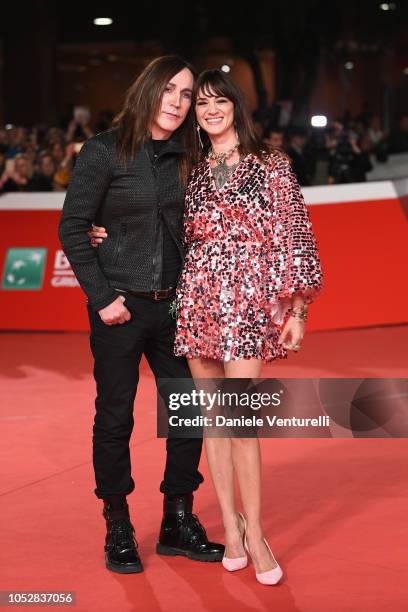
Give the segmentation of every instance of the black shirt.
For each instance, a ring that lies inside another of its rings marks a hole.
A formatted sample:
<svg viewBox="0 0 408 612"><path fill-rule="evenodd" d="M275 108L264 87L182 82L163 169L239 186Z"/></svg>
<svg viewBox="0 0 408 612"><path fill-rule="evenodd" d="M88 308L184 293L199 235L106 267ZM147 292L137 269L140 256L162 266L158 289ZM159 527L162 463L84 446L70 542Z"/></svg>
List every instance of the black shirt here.
<svg viewBox="0 0 408 612"><path fill-rule="evenodd" d="M181 258L178 248L169 231L167 226L162 217L163 241L163 263L161 289L165 289L176 286L181 267ZM152 140L154 161L166 143L166 140Z"/></svg>

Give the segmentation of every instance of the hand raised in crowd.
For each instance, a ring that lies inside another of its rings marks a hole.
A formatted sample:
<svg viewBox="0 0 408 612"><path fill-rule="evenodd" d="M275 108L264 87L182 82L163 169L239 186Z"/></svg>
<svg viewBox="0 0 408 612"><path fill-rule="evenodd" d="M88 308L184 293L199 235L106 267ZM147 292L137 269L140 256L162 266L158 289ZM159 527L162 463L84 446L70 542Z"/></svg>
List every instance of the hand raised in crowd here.
<svg viewBox="0 0 408 612"><path fill-rule="evenodd" d="M63 164L65 164L71 160L75 152L75 143L71 142L67 144L65 148L65 156L63 162Z"/></svg>

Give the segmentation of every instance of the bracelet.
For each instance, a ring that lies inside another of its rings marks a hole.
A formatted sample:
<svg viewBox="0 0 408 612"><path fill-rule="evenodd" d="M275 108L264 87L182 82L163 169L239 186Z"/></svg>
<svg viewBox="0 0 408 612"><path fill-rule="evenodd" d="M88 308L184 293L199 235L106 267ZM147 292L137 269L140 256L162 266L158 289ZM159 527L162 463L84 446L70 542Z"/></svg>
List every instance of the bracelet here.
<svg viewBox="0 0 408 612"><path fill-rule="evenodd" d="M306 303L305 303L301 306L291 307L290 310L294 312L307 312L308 308L308 304Z"/></svg>
<svg viewBox="0 0 408 612"><path fill-rule="evenodd" d="M290 308L289 311L291 317L302 319L300 320L306 321L307 319L307 315L308 309L307 305L304 305L301 310L299 310L295 308Z"/></svg>

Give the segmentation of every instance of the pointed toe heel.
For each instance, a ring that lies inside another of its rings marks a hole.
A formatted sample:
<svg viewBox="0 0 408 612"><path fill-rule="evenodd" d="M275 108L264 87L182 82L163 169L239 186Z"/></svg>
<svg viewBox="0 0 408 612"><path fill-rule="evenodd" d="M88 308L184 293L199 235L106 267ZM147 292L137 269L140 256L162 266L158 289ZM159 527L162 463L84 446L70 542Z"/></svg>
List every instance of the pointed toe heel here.
<svg viewBox="0 0 408 612"><path fill-rule="evenodd" d="M264 537L263 540L268 549L271 556L276 565L275 567L271 569L264 572L255 573L256 578L258 582L264 585L276 585L281 579L283 575L283 571L276 560L268 543ZM245 537L244 544L245 548L248 554L250 554L248 544Z"/></svg>
<svg viewBox="0 0 408 612"><path fill-rule="evenodd" d="M234 558L229 558L224 555L222 559L222 564L225 569L230 572L233 572L238 570L243 569L248 565L248 558L245 553L245 556ZM244 517L241 513L237 513L243 522L244 528L242 539L244 544L245 539L246 529L246 522Z"/></svg>
<svg viewBox="0 0 408 612"><path fill-rule="evenodd" d="M264 537L264 542L269 551L272 558L276 564L274 568L265 572L256 573L256 578L258 582L264 585L276 585L281 579L283 575L283 571L276 560L268 543Z"/></svg>
<svg viewBox="0 0 408 612"><path fill-rule="evenodd" d="M230 572L233 572L238 570L243 569L247 566L248 562L247 556L235 558L228 558L224 556L222 560L222 564L225 569Z"/></svg>
<svg viewBox="0 0 408 612"><path fill-rule="evenodd" d="M281 579L283 575L283 571L279 565L272 569L265 572L259 573L256 574L256 578L259 583L266 585L276 585Z"/></svg>

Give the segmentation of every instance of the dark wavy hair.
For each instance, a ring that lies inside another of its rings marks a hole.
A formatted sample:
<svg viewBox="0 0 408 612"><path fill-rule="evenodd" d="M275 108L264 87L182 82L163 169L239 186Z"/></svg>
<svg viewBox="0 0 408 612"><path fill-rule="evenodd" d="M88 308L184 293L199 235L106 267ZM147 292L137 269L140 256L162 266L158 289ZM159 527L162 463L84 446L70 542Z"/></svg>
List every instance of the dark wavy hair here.
<svg viewBox="0 0 408 612"><path fill-rule="evenodd" d="M281 155L285 155L279 148L273 147L264 142L256 132L253 121L247 108L243 93L239 87L228 74L218 69L204 70L198 77L195 82L194 89L194 101L201 90L205 96L221 96L230 100L234 106L234 123L240 144L239 150L242 155L246 155L251 153L258 157L261 161L264 161L265 155L273 151L278 151ZM210 145L210 141L208 136L204 131L203 138L204 150L208 149Z"/></svg>
<svg viewBox="0 0 408 612"><path fill-rule="evenodd" d="M177 73L187 67L196 78L196 71L192 65L182 58L176 55L168 55L157 58L149 63L128 89L123 107L113 120L113 125L118 128L117 148L120 159L125 162L134 155L138 147L151 137L150 127L160 107L163 94L168 83ZM180 178L185 185L193 164L197 162L199 154L197 141L195 133L195 113L192 105L183 123L174 133L178 138L185 149L185 153L180 156L179 169Z"/></svg>

